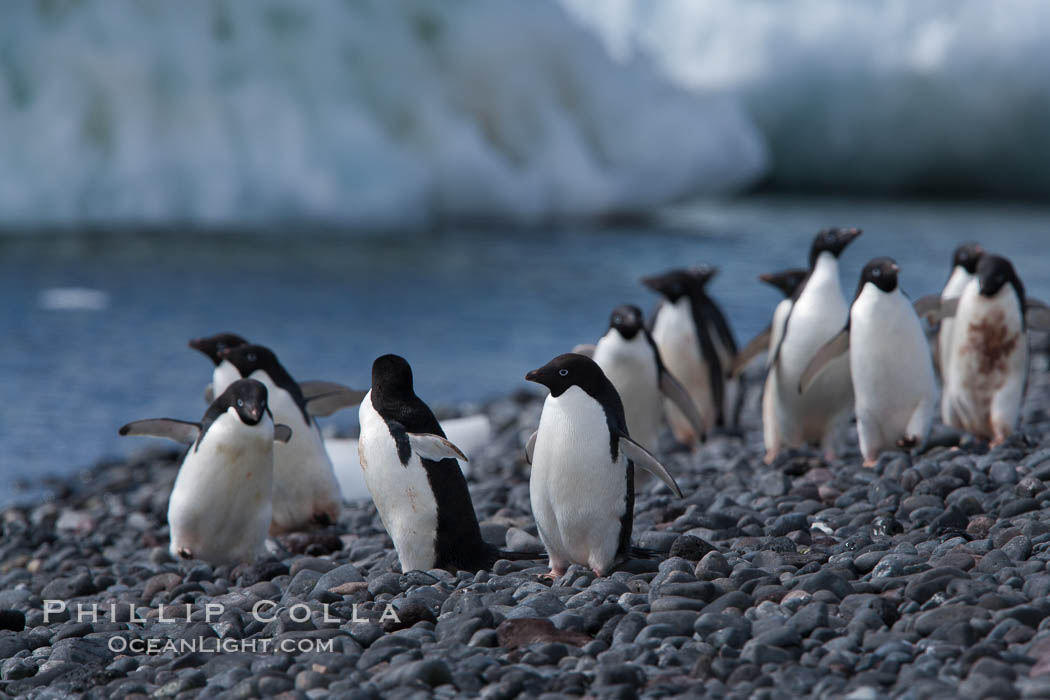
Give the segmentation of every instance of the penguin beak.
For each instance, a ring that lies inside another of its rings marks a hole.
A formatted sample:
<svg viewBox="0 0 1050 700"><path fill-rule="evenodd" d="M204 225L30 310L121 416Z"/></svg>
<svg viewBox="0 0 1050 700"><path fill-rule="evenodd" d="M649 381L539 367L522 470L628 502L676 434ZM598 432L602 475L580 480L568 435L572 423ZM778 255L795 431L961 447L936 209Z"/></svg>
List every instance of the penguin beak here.
<svg viewBox="0 0 1050 700"><path fill-rule="evenodd" d="M900 269L898 264L895 263L891 264L890 269L895 273L899 273Z"/></svg>
<svg viewBox="0 0 1050 700"><path fill-rule="evenodd" d="M660 282L661 281L659 277L653 277L648 277L640 278L640 282L646 287L655 292L662 293Z"/></svg>
<svg viewBox="0 0 1050 700"><path fill-rule="evenodd" d="M861 235L862 230L857 228L852 228L848 229L843 229L838 232L838 237L840 244L840 250L845 248L847 246L855 239Z"/></svg>
<svg viewBox="0 0 1050 700"><path fill-rule="evenodd" d="M530 382L541 383L541 369L535 369L528 372L525 376L525 380Z"/></svg>

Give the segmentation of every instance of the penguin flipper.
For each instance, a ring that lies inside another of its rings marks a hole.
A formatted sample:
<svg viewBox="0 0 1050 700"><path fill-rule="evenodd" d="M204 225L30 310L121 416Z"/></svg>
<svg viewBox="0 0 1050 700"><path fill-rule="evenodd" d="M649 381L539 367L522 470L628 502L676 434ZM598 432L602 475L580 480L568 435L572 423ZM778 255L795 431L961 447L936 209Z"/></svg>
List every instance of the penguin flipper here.
<svg viewBox="0 0 1050 700"><path fill-rule="evenodd" d="M538 431L534 431L529 438L525 446L526 460L530 466L532 463Z"/></svg>
<svg viewBox="0 0 1050 700"><path fill-rule="evenodd" d="M849 345L849 330L848 326L821 347L807 365L800 378L799 385L799 394L805 392L826 367L829 362L848 351Z"/></svg>
<svg viewBox="0 0 1050 700"><path fill-rule="evenodd" d="M664 368L660 375L659 384L661 392L670 399L689 421L697 437L702 441L706 438L703 420L694 402L686 390L669 371Z"/></svg>
<svg viewBox="0 0 1050 700"><path fill-rule="evenodd" d="M740 375L755 357L762 352L768 350L770 344L772 332L772 326L770 324L750 341L747 344L734 358L730 370L730 376L735 378Z"/></svg>
<svg viewBox="0 0 1050 700"><path fill-rule="evenodd" d="M292 435L292 431L289 426L282 424L274 424L274 440L286 443L289 441Z"/></svg>
<svg viewBox="0 0 1050 700"><path fill-rule="evenodd" d="M1027 298L1025 308L1025 320L1028 327L1042 331L1050 331L1050 306L1043 302L1037 299Z"/></svg>
<svg viewBox="0 0 1050 700"><path fill-rule="evenodd" d="M593 359L597 347L593 344L579 344L574 347L572 351L573 353L580 354Z"/></svg>
<svg viewBox="0 0 1050 700"><path fill-rule="evenodd" d="M177 419L160 418L135 421L122 426L119 430L119 434L123 436L149 436L165 438L187 445L194 443L200 435L201 427L200 423L182 421Z"/></svg>
<svg viewBox="0 0 1050 700"><path fill-rule="evenodd" d="M326 417L344 408L355 406L360 404L367 392L352 389L338 383L322 381L308 381L299 383L306 405L307 411L313 416Z"/></svg>
<svg viewBox="0 0 1050 700"><path fill-rule="evenodd" d="M204 390L204 399L206 404L210 405L214 401L214 397L213 384L208 382Z"/></svg>
<svg viewBox="0 0 1050 700"><path fill-rule="evenodd" d="M432 433L406 433L413 451L422 459L427 459L437 462L450 458L465 461L469 461L462 451L452 443L443 437Z"/></svg>
<svg viewBox="0 0 1050 700"><path fill-rule="evenodd" d="M957 310L959 299L958 297L942 300L934 295L928 295L921 298L914 303L914 307L920 318L924 317L931 323L936 323L946 318L954 316Z"/></svg>
<svg viewBox="0 0 1050 700"><path fill-rule="evenodd" d="M681 499L683 494L680 488L664 466L650 453L643 447L626 435L621 435L619 439L619 447L630 460L659 478Z"/></svg>

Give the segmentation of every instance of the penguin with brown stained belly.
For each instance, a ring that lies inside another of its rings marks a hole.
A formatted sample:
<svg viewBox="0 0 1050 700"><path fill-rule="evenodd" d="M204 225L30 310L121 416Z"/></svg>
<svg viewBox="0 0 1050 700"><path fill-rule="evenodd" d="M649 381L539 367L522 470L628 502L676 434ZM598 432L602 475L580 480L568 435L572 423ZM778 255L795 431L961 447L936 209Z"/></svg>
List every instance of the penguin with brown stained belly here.
<svg viewBox="0 0 1050 700"><path fill-rule="evenodd" d="M993 446L1001 443L1017 429L1023 397L1026 389L1029 350L1025 332L1029 327L1050 330L1050 313L1045 304L1026 297L1025 288L1009 260L998 255L986 254L979 259L974 279L969 281L959 297L942 303L940 312L941 317L952 317L950 349L942 405L942 419L945 424L990 441Z"/></svg>

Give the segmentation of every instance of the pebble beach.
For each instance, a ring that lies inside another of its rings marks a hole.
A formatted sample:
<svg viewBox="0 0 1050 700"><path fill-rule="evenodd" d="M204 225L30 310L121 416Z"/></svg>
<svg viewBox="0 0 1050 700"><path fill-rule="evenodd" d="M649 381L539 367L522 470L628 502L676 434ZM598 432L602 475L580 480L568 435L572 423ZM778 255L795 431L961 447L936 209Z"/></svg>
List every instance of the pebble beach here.
<svg viewBox="0 0 1050 700"><path fill-rule="evenodd" d="M167 552L166 506L180 455L153 449L124 462L102 463L65 481L50 482L50 499L6 508L0 518L0 694L34 697L310 698L588 696L599 697L853 698L1050 697L1050 389L1045 337L1033 336L1033 358L1021 430L996 449L937 425L923 452L884 452L874 469L861 468L854 426L843 426L834 462L813 451L792 451L765 466L759 414L760 369L750 372L740 435L714 435L695 453L664 444L660 455L686 495L680 500L653 479L642 485L635 503L634 542L659 553L658 558L629 560L604 579L576 565L555 582L542 579L547 561L499 561L491 571L453 574L443 570L401 572L396 554L370 501L346 504L335 526L270 540L268 558L234 568L173 560ZM543 397L524 392L483 405L495 437L472 462L469 484L485 539L517 553L540 548L530 509L524 442L537 424ZM466 414L476 406L444 408L443 417Z"/></svg>

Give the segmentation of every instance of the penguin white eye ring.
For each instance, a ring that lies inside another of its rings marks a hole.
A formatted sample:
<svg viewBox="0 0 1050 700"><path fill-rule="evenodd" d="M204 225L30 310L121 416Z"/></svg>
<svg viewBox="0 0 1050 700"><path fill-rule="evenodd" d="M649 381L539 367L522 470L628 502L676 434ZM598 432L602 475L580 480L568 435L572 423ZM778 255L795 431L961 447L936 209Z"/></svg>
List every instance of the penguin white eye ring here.
<svg viewBox="0 0 1050 700"><path fill-rule="evenodd" d="M243 399L238 399L237 402L237 406L239 407L243 407L244 405Z"/></svg>
<svg viewBox="0 0 1050 700"><path fill-rule="evenodd" d="M559 370L559 375L563 377L568 375L569 371L563 368Z"/></svg>

